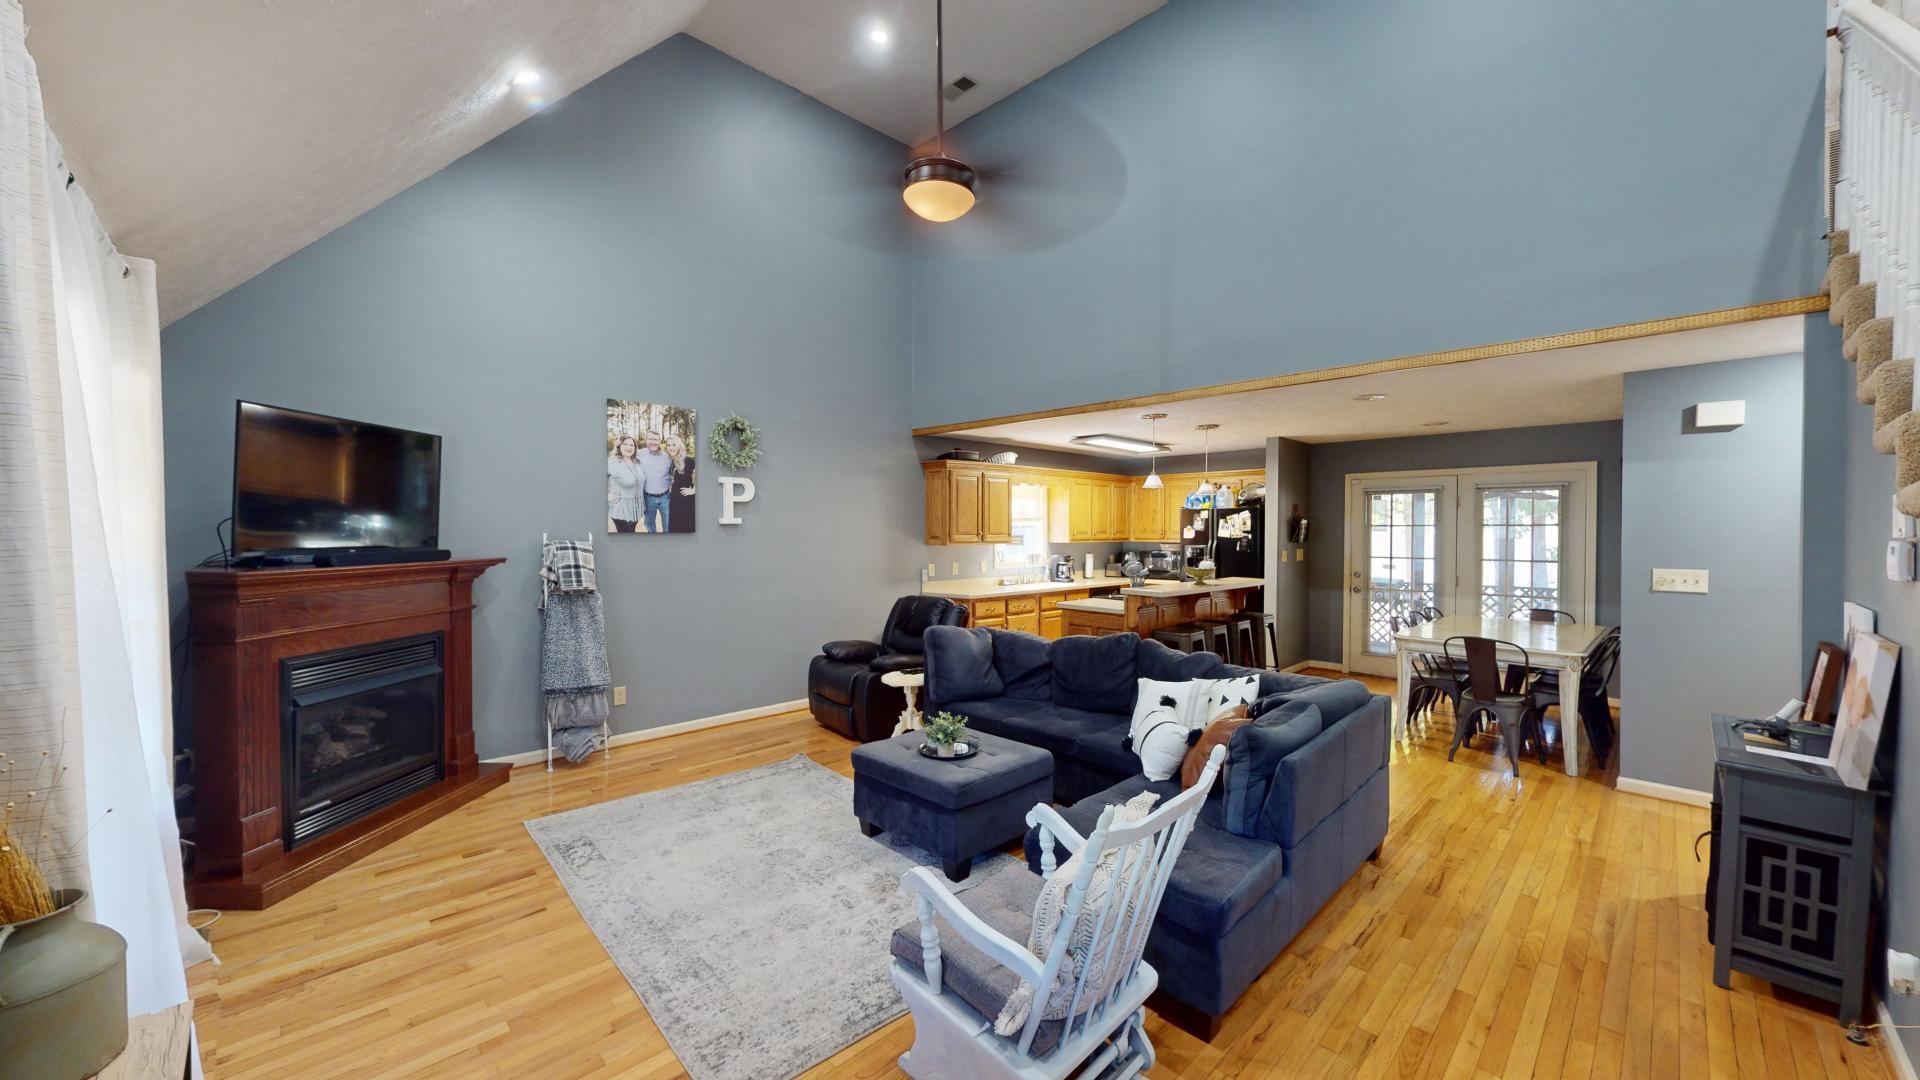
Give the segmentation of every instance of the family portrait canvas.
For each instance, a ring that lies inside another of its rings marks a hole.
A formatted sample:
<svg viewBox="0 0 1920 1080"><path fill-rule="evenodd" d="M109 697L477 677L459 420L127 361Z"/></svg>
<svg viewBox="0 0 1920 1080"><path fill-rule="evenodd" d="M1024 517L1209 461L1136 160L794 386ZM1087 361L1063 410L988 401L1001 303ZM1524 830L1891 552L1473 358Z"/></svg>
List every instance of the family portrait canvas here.
<svg viewBox="0 0 1920 1080"><path fill-rule="evenodd" d="M696 530L696 413L692 408L629 400L608 399L606 417L606 481L609 533L690 533Z"/></svg>

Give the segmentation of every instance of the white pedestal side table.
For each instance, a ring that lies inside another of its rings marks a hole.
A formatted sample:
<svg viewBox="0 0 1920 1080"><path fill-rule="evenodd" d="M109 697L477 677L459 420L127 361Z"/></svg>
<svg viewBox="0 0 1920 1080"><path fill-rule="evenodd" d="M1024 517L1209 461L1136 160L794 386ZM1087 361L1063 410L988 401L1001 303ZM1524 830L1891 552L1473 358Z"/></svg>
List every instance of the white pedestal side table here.
<svg viewBox="0 0 1920 1080"><path fill-rule="evenodd" d="M922 715L916 705L918 692L925 682L924 670L886 672L880 679L886 685L902 688L907 703L892 733L895 736L922 729Z"/></svg>

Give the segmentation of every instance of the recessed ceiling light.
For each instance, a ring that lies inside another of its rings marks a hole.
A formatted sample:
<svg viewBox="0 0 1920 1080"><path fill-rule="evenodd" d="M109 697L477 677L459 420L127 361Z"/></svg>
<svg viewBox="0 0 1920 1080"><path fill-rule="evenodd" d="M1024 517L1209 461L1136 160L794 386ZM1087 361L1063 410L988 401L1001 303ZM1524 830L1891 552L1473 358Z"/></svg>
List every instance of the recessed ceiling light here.
<svg viewBox="0 0 1920 1080"><path fill-rule="evenodd" d="M1354 396L1354 400L1364 402L1373 402L1385 400L1389 396L1384 393L1365 393Z"/></svg>
<svg viewBox="0 0 1920 1080"><path fill-rule="evenodd" d="M528 86L536 84L542 79L538 71L531 69L524 69L515 74L511 81L514 86Z"/></svg>
<svg viewBox="0 0 1920 1080"><path fill-rule="evenodd" d="M1130 437L1105 433L1099 434L1073 437L1070 441L1075 444L1145 454L1163 453L1169 449L1166 445Z"/></svg>
<svg viewBox="0 0 1920 1080"><path fill-rule="evenodd" d="M868 40L875 45L887 45L890 40L890 33L885 26L875 26L868 32Z"/></svg>

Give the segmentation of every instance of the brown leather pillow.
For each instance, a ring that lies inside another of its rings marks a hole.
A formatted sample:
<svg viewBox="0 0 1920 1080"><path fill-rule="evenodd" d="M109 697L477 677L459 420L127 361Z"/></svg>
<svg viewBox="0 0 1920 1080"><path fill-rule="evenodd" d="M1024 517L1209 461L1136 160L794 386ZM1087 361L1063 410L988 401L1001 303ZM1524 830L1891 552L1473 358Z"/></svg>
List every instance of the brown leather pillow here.
<svg viewBox="0 0 1920 1080"><path fill-rule="evenodd" d="M1180 772L1182 790L1192 787L1200 778L1213 747L1226 745L1237 729L1251 722L1247 717L1249 711L1245 705L1239 705L1208 724L1197 741L1192 745L1183 760Z"/></svg>

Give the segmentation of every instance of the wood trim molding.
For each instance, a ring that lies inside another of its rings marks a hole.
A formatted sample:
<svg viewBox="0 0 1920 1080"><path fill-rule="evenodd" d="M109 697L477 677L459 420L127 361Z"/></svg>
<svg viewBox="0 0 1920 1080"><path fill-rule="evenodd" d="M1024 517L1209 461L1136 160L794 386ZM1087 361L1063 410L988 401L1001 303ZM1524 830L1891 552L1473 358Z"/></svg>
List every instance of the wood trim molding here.
<svg viewBox="0 0 1920 1080"><path fill-rule="evenodd" d="M613 734L607 741L611 748L649 741L689 732L772 716L803 711L808 707L808 701L803 698L719 714L660 726ZM544 748L485 759L481 764L502 764L514 766L545 764L548 754Z"/></svg>
<svg viewBox="0 0 1920 1080"><path fill-rule="evenodd" d="M1894 1075L1902 1080L1920 1080L1913 1063L1908 1054L1887 1004L1881 994L1887 992L1883 985L1876 994L1877 1022L1880 1026L1883 1050Z"/></svg>
<svg viewBox="0 0 1920 1080"><path fill-rule="evenodd" d="M1323 382L1381 373L1447 365L1497 357L1612 342L1795 315L1810 314L1828 310L1830 300L1824 295L1812 295L1694 314L1345 365L1066 407L915 428L911 433L917 437L949 434L989 426L1120 409L1131 409L1210 397Z"/></svg>

